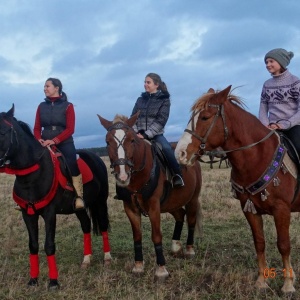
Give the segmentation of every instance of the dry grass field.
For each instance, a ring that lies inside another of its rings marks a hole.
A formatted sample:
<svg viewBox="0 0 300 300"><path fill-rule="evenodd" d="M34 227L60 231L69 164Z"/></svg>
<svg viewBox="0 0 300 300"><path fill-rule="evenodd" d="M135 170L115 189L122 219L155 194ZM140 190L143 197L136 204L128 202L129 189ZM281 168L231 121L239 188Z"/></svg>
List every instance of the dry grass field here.
<svg viewBox="0 0 300 300"><path fill-rule="evenodd" d="M15 210L12 195L13 176L0 174L0 236L1 240L0 257L0 299L131 299L186 299L273 299L290 298L282 295L280 289L283 283L283 276L281 259L276 247L276 236L272 217L265 216L265 230L267 238L267 255L269 266L276 269L276 277L269 280L269 289L259 293L254 287L257 271L255 253L250 230L237 201L231 197L229 178L230 170L225 167L210 169L208 164L202 164L203 184L201 195L203 214L203 238L197 242L195 259L185 260L181 258L173 258L170 253L172 235L174 223L172 215L162 214L162 229L164 241L164 251L171 276L164 284L158 284L153 281L155 263L154 248L151 241L149 220L143 216L143 240L145 264L145 274L138 278L131 274L133 263L133 245L131 228L123 209L122 202L113 199L115 192L114 181L109 172L110 179L109 212L111 225L110 238L113 261L110 267L106 268L102 263L103 256L101 238L93 237L93 255L92 266L87 270L80 270L83 249L81 231L75 215L66 216L58 215L56 242L56 252L61 288L55 292L47 292L48 274L45 254L43 250L44 236L44 226L42 218L40 222L40 271L39 286L35 288L27 288L29 276L29 256L27 232L20 212ZM291 298L300 300L300 243L299 232L300 226L299 214L294 214L291 228L292 260L297 277L295 286L297 291ZM187 233L185 229L181 240L185 241ZM102 158L109 166L107 158Z"/></svg>

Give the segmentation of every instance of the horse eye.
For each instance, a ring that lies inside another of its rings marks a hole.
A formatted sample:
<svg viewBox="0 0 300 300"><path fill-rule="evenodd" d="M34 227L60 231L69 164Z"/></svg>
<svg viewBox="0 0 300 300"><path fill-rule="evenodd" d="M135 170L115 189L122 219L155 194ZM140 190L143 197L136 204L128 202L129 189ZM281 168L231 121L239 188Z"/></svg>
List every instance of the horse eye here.
<svg viewBox="0 0 300 300"><path fill-rule="evenodd" d="M209 118L204 116L200 118L202 119L200 120L205 121L209 119Z"/></svg>

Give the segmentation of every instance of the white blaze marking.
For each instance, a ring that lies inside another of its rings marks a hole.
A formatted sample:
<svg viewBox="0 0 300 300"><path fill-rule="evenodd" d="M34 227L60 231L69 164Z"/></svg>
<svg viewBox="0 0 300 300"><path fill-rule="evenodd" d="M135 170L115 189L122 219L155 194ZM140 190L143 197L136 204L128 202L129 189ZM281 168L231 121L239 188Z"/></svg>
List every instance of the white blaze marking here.
<svg viewBox="0 0 300 300"><path fill-rule="evenodd" d="M192 143L192 136L190 133L186 132L184 132L178 142L177 146L175 150L175 155L178 161L183 163L184 162L186 161L186 153L188 145ZM192 131L193 130L192 125L192 119L188 124L186 128ZM196 124L197 120L198 120L199 112L196 114L195 115L193 120L193 124Z"/></svg>
<svg viewBox="0 0 300 300"><path fill-rule="evenodd" d="M125 137L125 133L124 130L120 129L117 129L115 133L115 139L118 146L118 158L121 159L125 159L125 152L123 146L119 144L123 139ZM125 181L127 179L127 175L125 171L125 165L120 165L120 172L119 177L120 179Z"/></svg>

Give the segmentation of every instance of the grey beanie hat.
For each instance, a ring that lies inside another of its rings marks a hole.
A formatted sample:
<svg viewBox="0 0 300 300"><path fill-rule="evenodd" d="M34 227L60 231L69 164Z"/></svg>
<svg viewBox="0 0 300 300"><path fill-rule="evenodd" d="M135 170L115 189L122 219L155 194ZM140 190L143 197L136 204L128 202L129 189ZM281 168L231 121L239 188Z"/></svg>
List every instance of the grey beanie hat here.
<svg viewBox="0 0 300 300"><path fill-rule="evenodd" d="M284 49L280 48L276 48L268 52L265 56L264 61L265 61L265 63L267 58L271 58L275 60L285 69L289 64L291 59L293 58L294 54L293 52L289 52Z"/></svg>

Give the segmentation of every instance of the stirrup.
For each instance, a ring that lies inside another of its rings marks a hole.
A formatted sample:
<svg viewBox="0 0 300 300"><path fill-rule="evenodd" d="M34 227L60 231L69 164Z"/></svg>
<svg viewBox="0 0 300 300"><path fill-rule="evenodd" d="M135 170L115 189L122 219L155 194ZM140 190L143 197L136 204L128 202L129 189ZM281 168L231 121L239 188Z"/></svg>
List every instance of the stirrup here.
<svg viewBox="0 0 300 300"><path fill-rule="evenodd" d="M172 186L175 187L182 187L184 186L184 182L182 178L179 174L175 174L172 178Z"/></svg>

